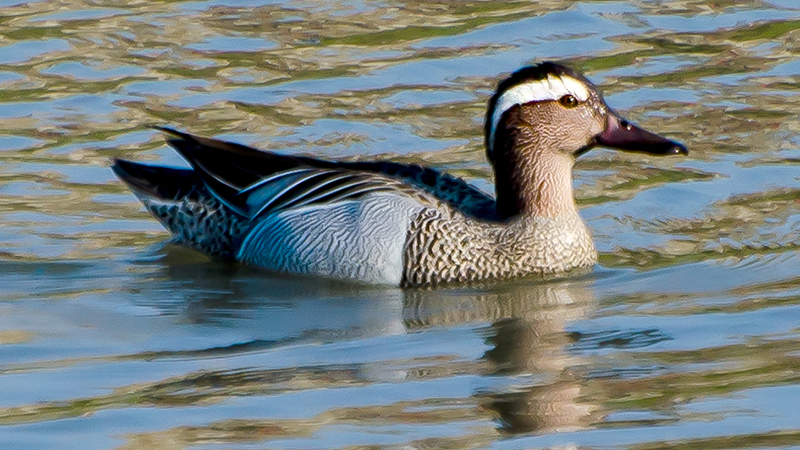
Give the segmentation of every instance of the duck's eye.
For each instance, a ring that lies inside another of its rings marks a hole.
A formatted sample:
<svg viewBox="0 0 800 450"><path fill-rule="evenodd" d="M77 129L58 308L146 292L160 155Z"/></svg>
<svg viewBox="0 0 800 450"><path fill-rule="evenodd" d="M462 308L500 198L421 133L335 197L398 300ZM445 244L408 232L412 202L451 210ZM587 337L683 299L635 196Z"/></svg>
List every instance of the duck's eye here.
<svg viewBox="0 0 800 450"><path fill-rule="evenodd" d="M558 101L561 105L567 108L572 108L577 106L578 105L578 101L573 95L569 94L562 96Z"/></svg>

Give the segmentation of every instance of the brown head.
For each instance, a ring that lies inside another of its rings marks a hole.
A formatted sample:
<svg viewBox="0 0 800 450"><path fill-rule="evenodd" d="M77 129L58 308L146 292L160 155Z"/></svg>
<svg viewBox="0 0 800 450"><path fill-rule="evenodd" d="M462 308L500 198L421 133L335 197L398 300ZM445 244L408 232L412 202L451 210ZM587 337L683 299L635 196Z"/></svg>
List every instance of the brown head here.
<svg viewBox="0 0 800 450"><path fill-rule="evenodd" d="M485 130L487 155L495 170L498 212L501 217L511 217L524 214L552 217L576 211L572 188L572 168L575 158L598 145L623 150L665 155L670 154L688 154L684 146L633 125L608 107L595 86L583 76L562 65L547 62L521 69L499 84L496 92L489 101Z"/></svg>

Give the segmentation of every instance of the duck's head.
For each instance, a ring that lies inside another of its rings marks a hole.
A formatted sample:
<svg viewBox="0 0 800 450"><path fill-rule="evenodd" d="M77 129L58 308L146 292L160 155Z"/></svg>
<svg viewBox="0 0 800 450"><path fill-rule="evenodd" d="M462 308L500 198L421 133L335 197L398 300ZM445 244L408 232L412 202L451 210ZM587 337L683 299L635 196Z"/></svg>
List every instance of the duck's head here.
<svg viewBox="0 0 800 450"><path fill-rule="evenodd" d="M518 70L499 84L496 92L489 101L485 127L485 140L488 159L494 166L497 178L498 204L501 214L510 216L532 208L541 210L546 205L547 195L535 198L525 193L544 181L543 177L563 172L565 167L570 177L572 163L576 157L596 146L602 146L621 150L662 155L688 154L685 146L636 126L621 117L606 104L597 88L583 76L567 67L550 61ZM573 203L570 179L570 188L564 187ZM537 208L534 200L542 204Z"/></svg>
<svg viewBox="0 0 800 450"><path fill-rule="evenodd" d="M622 150L664 155L688 153L686 147L682 145L636 126L621 117L606 104L596 87L582 75L565 66L550 62L545 62L537 65L522 68L501 82L489 102L485 126L486 149L490 161L494 161L496 150L504 146L510 131L522 127L530 129L541 136L540 146L553 148L577 156L598 145Z"/></svg>

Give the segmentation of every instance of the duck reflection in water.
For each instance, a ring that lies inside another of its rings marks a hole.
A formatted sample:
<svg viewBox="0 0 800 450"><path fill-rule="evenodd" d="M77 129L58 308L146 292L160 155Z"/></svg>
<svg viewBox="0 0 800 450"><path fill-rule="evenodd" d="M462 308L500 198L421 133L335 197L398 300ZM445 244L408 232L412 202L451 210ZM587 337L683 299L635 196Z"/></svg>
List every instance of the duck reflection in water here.
<svg viewBox="0 0 800 450"><path fill-rule="evenodd" d="M447 291L431 292L407 292L403 309L407 327L411 330L437 326L487 322L491 324L485 329L485 342L491 347L483 354L481 374L492 380L491 385L478 390L474 395L479 405L495 414L502 433L542 433L580 429L600 420L595 413L598 409L588 399L583 392L583 378L576 370L582 365L582 356L569 352L569 346L574 343L573 335L565 329L571 322L585 318L593 307L591 279L579 278L541 283L519 283L497 289L471 293Z"/></svg>
<svg viewBox="0 0 800 450"><path fill-rule="evenodd" d="M181 310L185 320L194 323L217 323L253 338L250 342L198 352L217 354L272 350L294 345L325 343L336 348L338 342L366 342L370 339L421 333L434 334L465 327L477 331L488 347L478 359L453 358L453 352L470 351L475 344L460 335L458 345L448 346L444 353L411 350L399 340L399 350L381 345L381 353L356 355L360 363L342 364L335 356L309 365L280 369L280 376L271 374L277 369L248 369L248 378L260 380L251 389L262 393L265 380L284 379L288 372L300 380L325 372L327 377L351 387L375 383L406 383L473 375L480 380L468 402L453 400L464 409L464 420L497 419L499 433L544 433L585 428L602 420L596 388L590 396L584 391L596 384L582 372L584 367L593 365L576 347L586 347L574 339L579 333L567 331L571 323L588 317L594 307L593 292L594 277L588 274L552 279L443 290L371 289L344 284L299 283L295 280L265 277L258 270L232 265L230 273L222 274L207 263L184 264L169 261L162 266L162 275L151 278L146 289L136 288L146 298L150 289L173 293L175 298L161 307ZM248 390L238 372L220 376L220 383L240 392Z"/></svg>

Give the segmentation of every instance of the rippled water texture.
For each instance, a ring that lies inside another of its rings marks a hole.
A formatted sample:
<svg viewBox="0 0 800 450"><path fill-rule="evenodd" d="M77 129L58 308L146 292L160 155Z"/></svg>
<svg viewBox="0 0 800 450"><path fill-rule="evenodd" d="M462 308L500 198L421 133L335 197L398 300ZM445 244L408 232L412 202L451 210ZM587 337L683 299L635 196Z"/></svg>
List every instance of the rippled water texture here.
<svg viewBox="0 0 800 450"><path fill-rule="evenodd" d="M0 449L167 449L634 448L800 448L800 66L800 3L794 0L633 2L359 1L297 2L257 1L0 1ZM656 158L597 149L581 158L576 167L577 196L601 252L601 265L589 275L426 292L363 288L270 276L260 271L212 262L191 251L164 244L168 236L109 171L110 157L183 164L147 126L164 125L289 153L334 158L381 157L438 166L491 191L491 174L483 156L481 131L485 104L499 78L523 65L543 59L561 60L584 72L604 90L608 102L632 120L689 145L689 158Z"/></svg>

